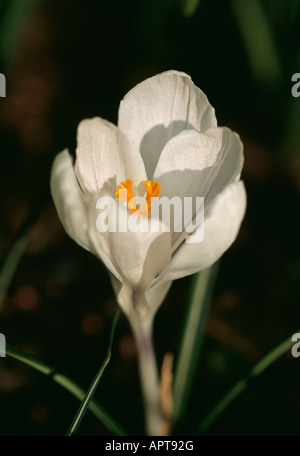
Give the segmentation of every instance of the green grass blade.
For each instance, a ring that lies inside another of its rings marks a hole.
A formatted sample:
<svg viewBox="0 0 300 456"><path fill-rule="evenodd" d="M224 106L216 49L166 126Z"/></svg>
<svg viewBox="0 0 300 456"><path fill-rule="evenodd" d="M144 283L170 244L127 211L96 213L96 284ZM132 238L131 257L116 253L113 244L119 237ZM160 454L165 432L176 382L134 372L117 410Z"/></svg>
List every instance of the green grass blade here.
<svg viewBox="0 0 300 456"><path fill-rule="evenodd" d="M262 360L257 363L249 373L249 374L236 383L236 384L224 397L212 410L202 422L198 428L197 435L202 435L220 416L227 408L246 388L252 379L258 376L288 350L295 342L292 341L292 337L289 337L277 346L265 356Z"/></svg>
<svg viewBox="0 0 300 456"><path fill-rule="evenodd" d="M276 86L280 80L282 76L281 66L275 44L273 38L271 29L265 13L259 0L231 0L232 9L239 27L240 33L244 43L252 71L257 80L266 87L270 85Z"/></svg>
<svg viewBox="0 0 300 456"><path fill-rule="evenodd" d="M0 313L3 303L3 302L9 286L23 254L27 246L27 236L23 235L16 239L9 253L1 270L0 275Z"/></svg>
<svg viewBox="0 0 300 456"><path fill-rule="evenodd" d="M97 373L86 394L77 412L67 433L67 436L71 436L76 433L89 405L101 379L104 371L110 360L111 354L112 345L116 327L120 314L120 309L118 308L113 321L110 337L109 344L106 356Z"/></svg>
<svg viewBox="0 0 300 456"><path fill-rule="evenodd" d="M1 21L0 36L0 55L5 61L7 64L14 56L18 42L18 35L24 22L33 14L40 2L39 0L10 0L4 11L4 15Z"/></svg>
<svg viewBox="0 0 300 456"><path fill-rule="evenodd" d="M126 431L118 424L102 406L100 406L98 402L94 400L90 400L88 407L89 409L94 415L113 435L120 436L124 436L128 435ZM75 397L82 402L86 396L86 391L84 390L66 376L59 374L53 374L53 380L58 384L68 391Z"/></svg>
<svg viewBox="0 0 300 456"><path fill-rule="evenodd" d="M183 0L182 3L182 7L183 15L187 17L192 17L195 13L199 5L200 1L201 0Z"/></svg>
<svg viewBox="0 0 300 456"><path fill-rule="evenodd" d="M86 391L66 376L57 372L54 368L38 360L33 357L11 347L7 345L6 348L6 355L18 360L23 363L48 376L55 382L79 400L83 401L86 395ZM88 406L90 410L96 417L113 435L122 436L126 436L127 434L124 430L109 414L106 410L95 401L91 400Z"/></svg>
<svg viewBox="0 0 300 456"><path fill-rule="evenodd" d="M173 392L174 406L174 422L178 423L185 414L194 373L198 359L203 336L205 321L209 305L218 268L218 262L209 268L195 275L193 280L192 289L187 317L184 326L183 334L178 356L174 378L174 388Z"/></svg>
<svg viewBox="0 0 300 456"><path fill-rule="evenodd" d="M42 373L46 375L50 375L50 376L56 372L55 369L29 355L26 354L8 345L6 347L6 354L13 358L18 360L29 366Z"/></svg>

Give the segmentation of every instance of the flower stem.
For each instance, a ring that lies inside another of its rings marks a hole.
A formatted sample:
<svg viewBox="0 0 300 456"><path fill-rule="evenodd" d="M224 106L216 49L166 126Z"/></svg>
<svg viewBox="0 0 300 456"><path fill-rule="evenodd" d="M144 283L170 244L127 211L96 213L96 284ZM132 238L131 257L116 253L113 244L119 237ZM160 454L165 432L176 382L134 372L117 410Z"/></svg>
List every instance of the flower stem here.
<svg viewBox="0 0 300 456"><path fill-rule="evenodd" d="M138 325L133 325L133 330L135 337L137 346L140 377L145 410L145 418L147 435L160 435L160 430L162 426L163 420L162 412L159 397L159 379L154 349L152 339L152 323L140 321Z"/></svg>

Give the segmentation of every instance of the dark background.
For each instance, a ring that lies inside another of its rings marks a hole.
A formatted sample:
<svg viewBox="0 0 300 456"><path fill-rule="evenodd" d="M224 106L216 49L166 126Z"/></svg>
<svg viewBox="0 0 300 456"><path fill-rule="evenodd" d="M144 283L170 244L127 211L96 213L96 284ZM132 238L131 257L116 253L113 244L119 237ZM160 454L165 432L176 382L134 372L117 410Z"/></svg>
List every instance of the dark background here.
<svg viewBox="0 0 300 456"><path fill-rule="evenodd" d="M194 436L199 423L228 389L271 349L300 329L299 193L300 189L300 100L291 96L291 76L300 70L300 1L246 1L112 0L44 0L28 2L2 0L0 4L0 71L7 76L7 97L0 99L0 149L1 221L0 250L2 266L16 240L25 235L26 247L9 284L0 313L0 329L10 345L36 357L87 388L105 356L116 301L104 266L68 238L58 220L49 190L50 169L54 156L66 146L74 150L77 124L83 118L97 115L116 123L119 102L129 89L147 77L169 69L176 69L190 74L195 84L204 91L215 108L219 125L226 125L240 134L245 146L245 165L243 174L248 196L247 213L237 240L222 258L206 326L204 341L185 419L180 432ZM300 361L288 352L253 382L206 433L210 435L298 435L300 427ZM65 435L79 404L78 401L49 378L14 359L0 358L0 435ZM143 414L134 343L127 321L123 317L118 325L113 347L113 355L95 397L132 434L143 434ZM191 278L185 278L174 283L156 318L154 335L159 363L166 351L177 354ZM108 431L88 411L79 430L79 435L109 435Z"/></svg>

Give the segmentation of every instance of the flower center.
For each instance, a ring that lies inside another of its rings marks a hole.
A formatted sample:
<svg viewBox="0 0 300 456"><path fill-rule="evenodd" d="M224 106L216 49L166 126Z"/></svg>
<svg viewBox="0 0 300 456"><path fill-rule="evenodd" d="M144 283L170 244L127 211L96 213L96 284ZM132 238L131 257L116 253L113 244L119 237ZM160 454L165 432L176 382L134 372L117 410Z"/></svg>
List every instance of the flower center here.
<svg viewBox="0 0 300 456"><path fill-rule="evenodd" d="M126 179L120 183L117 187L117 192L115 193L116 199L121 199L127 204L129 209L131 213L137 212L141 215L149 217L151 209L151 201L152 197L158 197L161 191L160 184L156 181L152 181L148 180L144 181L145 190L146 190L145 198L146 202L140 210L137 208L134 197L132 186L132 179Z"/></svg>

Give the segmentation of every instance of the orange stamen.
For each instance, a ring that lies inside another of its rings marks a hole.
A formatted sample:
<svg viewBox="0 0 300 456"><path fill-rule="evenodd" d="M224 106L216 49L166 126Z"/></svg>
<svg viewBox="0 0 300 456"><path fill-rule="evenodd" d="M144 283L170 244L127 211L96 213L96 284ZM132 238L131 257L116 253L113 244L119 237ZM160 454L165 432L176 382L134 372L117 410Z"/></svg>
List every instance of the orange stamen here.
<svg viewBox="0 0 300 456"><path fill-rule="evenodd" d="M128 206L129 210L133 213L137 211L136 205L135 203L134 196L132 188L132 180L128 179L126 180L121 182L117 187L117 192L115 193L116 199L120 199L124 201Z"/></svg>
<svg viewBox="0 0 300 456"><path fill-rule="evenodd" d="M146 202L140 210L137 209L132 188L132 180L128 179L121 182L117 187L117 192L115 193L116 199L120 199L124 201L128 206L129 210L133 213L138 211L140 215L148 217L150 216L151 206L151 201L152 197L158 197L161 191L160 184L156 181L152 181L148 180L144 181L144 185L146 190L146 197L145 195Z"/></svg>
<svg viewBox="0 0 300 456"><path fill-rule="evenodd" d="M146 200L148 204L148 211L151 211L151 201L152 197L157 197L160 195L161 189L159 182L155 181L146 180L144 183L144 184L146 191Z"/></svg>

